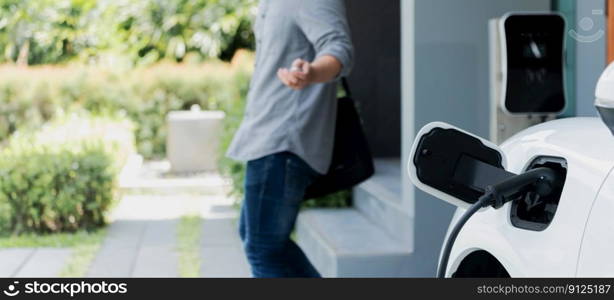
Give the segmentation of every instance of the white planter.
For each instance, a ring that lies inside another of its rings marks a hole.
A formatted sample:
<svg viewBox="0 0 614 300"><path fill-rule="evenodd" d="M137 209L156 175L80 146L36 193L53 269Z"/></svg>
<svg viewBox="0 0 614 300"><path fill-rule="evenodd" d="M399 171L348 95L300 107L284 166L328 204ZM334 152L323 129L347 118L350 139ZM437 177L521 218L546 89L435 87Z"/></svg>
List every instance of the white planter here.
<svg viewBox="0 0 614 300"><path fill-rule="evenodd" d="M225 116L224 112L218 111L202 111L194 110L192 111L184 111L170 112L167 118L168 127L167 148L167 156L173 172L188 172L211 171L217 170L217 164L220 135L223 129L222 122Z"/></svg>

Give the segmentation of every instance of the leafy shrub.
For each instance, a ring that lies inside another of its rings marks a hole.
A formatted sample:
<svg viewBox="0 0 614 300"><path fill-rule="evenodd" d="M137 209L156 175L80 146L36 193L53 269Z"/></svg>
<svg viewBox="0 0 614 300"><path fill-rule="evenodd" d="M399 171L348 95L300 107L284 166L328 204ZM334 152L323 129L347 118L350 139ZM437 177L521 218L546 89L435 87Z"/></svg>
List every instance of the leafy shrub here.
<svg viewBox="0 0 614 300"><path fill-rule="evenodd" d="M9 231L14 233L33 232L41 233L75 231L81 229L91 229L103 225L105 221L105 214L112 203L116 192L117 175L122 163L133 148L133 141L130 123L105 119L86 120L75 118L69 118L64 121L48 124L40 131L33 133L16 133L0 151L0 227L3 232Z"/></svg>
<svg viewBox="0 0 614 300"><path fill-rule="evenodd" d="M55 116L60 116L75 111L85 110L98 115L126 116L133 121L138 150L145 158L157 158L164 157L166 152L166 116L169 111L189 109L192 105L198 105L203 109L223 109L240 100L242 91L247 89L250 68L253 58L251 53L244 51L238 53L232 63L213 61L201 64L173 64L163 63L148 67L121 71L112 71L100 68L70 67L51 67L47 66L24 68L7 65L0 67L0 135L0 143L17 129L28 128L36 129Z"/></svg>

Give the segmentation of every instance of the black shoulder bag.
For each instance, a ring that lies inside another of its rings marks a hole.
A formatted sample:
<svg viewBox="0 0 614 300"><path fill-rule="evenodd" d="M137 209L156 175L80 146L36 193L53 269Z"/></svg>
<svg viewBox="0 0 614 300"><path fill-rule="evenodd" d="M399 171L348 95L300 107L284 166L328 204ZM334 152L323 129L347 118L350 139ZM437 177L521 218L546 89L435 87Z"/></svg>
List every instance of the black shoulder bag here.
<svg viewBox="0 0 614 300"><path fill-rule="evenodd" d="M344 77L341 82L346 93L345 97L338 99L338 106L332 162L327 174L318 177L307 189L304 198L305 200L322 197L336 192L349 189L361 183L371 177L374 173L374 167L372 155L363 129L361 120L358 114L346 79Z"/></svg>

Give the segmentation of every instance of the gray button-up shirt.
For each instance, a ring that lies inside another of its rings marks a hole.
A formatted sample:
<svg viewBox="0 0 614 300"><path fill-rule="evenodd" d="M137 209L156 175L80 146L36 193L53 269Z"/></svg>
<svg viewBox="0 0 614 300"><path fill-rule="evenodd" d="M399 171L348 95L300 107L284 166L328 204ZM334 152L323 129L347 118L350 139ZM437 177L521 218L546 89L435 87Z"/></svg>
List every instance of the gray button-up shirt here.
<svg viewBox="0 0 614 300"><path fill-rule="evenodd" d="M347 76L351 69L353 60L353 49L343 0L260 0L258 18L255 23L255 34L257 42L255 71L251 82L244 119L230 146L227 156L237 160L247 161L256 159L279 152L289 151L299 156L316 171L323 174L327 172L331 162L337 109L336 92L336 82L311 85L300 91L296 91L284 85L276 76L278 68L290 68L293 61L299 57L310 62L321 56L330 55L338 59L343 66L340 76Z"/></svg>

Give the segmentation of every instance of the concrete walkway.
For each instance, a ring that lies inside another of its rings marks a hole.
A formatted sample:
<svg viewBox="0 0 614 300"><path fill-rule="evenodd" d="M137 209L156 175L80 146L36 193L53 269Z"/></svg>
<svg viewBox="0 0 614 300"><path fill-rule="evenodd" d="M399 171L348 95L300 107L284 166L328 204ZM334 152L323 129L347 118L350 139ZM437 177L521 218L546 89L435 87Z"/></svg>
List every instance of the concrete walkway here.
<svg viewBox="0 0 614 300"><path fill-rule="evenodd" d="M250 273L236 229L236 209L232 207L232 200L223 196L201 196L195 195L173 196L158 196L144 195L142 196L126 196L116 211L115 220L110 226L107 237L88 271L87 277L178 277L178 259L176 239L176 227L181 217L196 209L200 210L202 218L201 257L201 276L217 278L224 277L249 277Z"/></svg>
<svg viewBox="0 0 614 300"><path fill-rule="evenodd" d="M108 233L99 252L91 265L87 274L88 277L175 277L179 276L177 265L178 259L176 251L176 226L185 211L186 203L192 198L184 196L126 196L117 208L114 215L114 220L108 229Z"/></svg>
<svg viewBox="0 0 614 300"><path fill-rule="evenodd" d="M87 277L178 277L177 226L183 216L199 213L203 219L202 224L201 251L201 277L249 277L250 273L239 238L236 224L237 210L233 206L233 200L226 196L228 183L216 174L195 174L183 176L167 176L169 167L167 163L154 162L127 169L122 176L122 189L126 195L114 212L108 235L88 271Z"/></svg>

